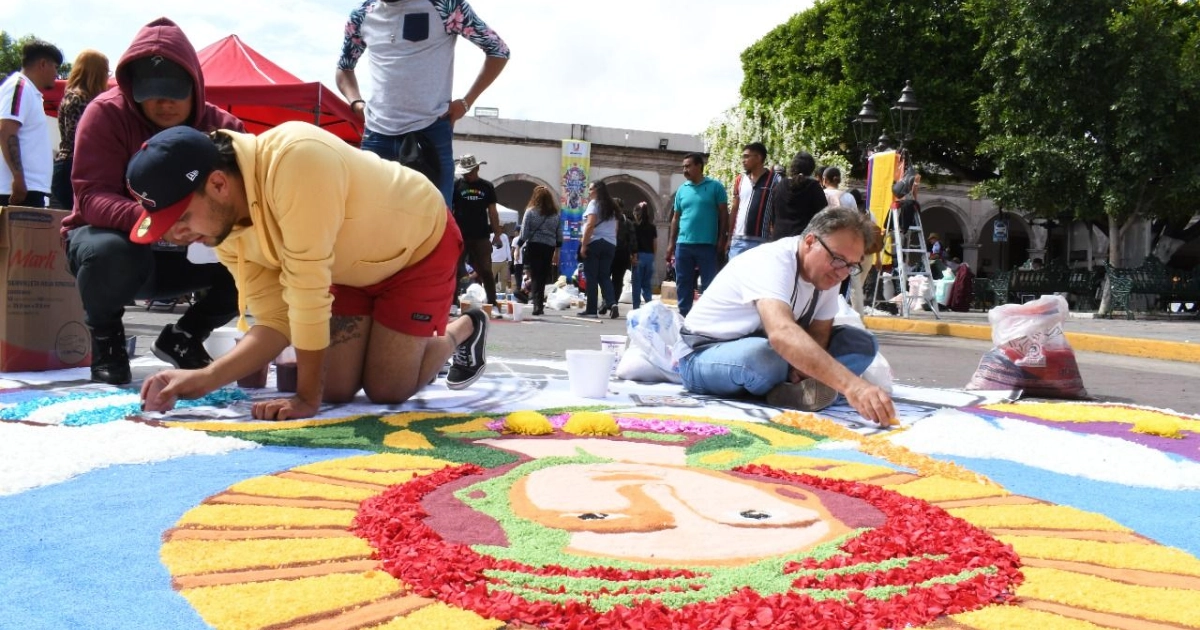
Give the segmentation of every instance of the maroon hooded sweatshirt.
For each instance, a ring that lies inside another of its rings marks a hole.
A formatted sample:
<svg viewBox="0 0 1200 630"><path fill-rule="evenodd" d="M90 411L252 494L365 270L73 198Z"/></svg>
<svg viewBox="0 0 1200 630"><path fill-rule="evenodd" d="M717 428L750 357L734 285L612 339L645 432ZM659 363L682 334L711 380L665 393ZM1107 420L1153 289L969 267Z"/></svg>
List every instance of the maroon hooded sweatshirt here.
<svg viewBox="0 0 1200 630"><path fill-rule="evenodd" d="M125 172L130 159L150 137L162 130L147 118L133 98L129 63L137 59L159 55L175 62L187 70L193 79L193 108L190 126L206 132L220 128L245 132L244 126L237 118L205 100L204 81L197 53L181 29L168 18L160 18L142 27L116 66L117 85L98 96L87 106L77 128L72 181L76 199L73 211L61 224L64 237L70 230L84 225L130 232L141 213L141 208L127 192Z"/></svg>

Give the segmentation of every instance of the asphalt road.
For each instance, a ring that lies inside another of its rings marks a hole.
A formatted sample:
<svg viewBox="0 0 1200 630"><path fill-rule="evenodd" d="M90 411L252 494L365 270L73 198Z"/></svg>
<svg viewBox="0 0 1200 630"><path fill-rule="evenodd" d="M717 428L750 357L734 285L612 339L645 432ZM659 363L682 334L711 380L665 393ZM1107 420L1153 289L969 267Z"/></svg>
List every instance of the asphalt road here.
<svg viewBox="0 0 1200 630"><path fill-rule="evenodd" d="M1173 409L1183 413L1200 414L1200 364L1157 360L1091 352L1077 352L1076 357L1087 392L1097 400ZM896 382L920 386L956 389L964 387L974 373L981 358L991 347L990 342L950 337L877 332L883 354L892 366ZM577 320L547 310L547 316L537 321L515 322L494 319L488 338L489 355L497 358L561 360L568 348L600 348L600 334L625 334L625 319ZM137 355L145 355L163 325L178 318L184 309L180 306L175 313L146 312L139 308L130 308L126 316L127 334L139 336Z"/></svg>

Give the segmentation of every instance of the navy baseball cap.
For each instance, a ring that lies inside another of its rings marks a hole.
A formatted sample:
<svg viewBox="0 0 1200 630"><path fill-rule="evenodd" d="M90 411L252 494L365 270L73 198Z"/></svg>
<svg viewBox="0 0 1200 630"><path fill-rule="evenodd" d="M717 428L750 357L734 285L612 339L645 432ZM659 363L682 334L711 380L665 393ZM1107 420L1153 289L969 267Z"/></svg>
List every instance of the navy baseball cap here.
<svg viewBox="0 0 1200 630"><path fill-rule="evenodd" d="M160 132L145 142L129 163L126 174L128 192L141 206L143 211L129 238L135 243L148 244L156 242L180 219L196 192L219 163L219 154L215 144L206 134L188 126L176 126Z"/></svg>
<svg viewBox="0 0 1200 630"><path fill-rule="evenodd" d="M186 100L193 92L193 79L186 69L177 63L160 55L135 59L129 63L129 71L131 79L132 95L135 102L139 103L158 98L177 100Z"/></svg>

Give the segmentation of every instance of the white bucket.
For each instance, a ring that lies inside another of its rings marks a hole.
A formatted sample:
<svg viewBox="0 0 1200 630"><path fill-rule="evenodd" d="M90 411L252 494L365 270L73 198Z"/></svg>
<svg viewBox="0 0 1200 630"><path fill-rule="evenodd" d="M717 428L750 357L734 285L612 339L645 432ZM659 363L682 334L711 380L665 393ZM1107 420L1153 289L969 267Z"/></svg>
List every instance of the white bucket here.
<svg viewBox="0 0 1200 630"><path fill-rule="evenodd" d="M627 345L628 337L624 335L600 335L601 350L614 353L615 359L613 367L610 375L615 375L616 368L622 357Z"/></svg>
<svg viewBox="0 0 1200 630"><path fill-rule="evenodd" d="M611 351L576 349L567 349L566 354L567 367L571 394L587 398L598 398L602 399L607 397L609 377L616 361L616 355Z"/></svg>
<svg viewBox="0 0 1200 630"><path fill-rule="evenodd" d="M204 348L214 360L217 359L231 351L242 334L236 327L223 327L215 329L203 343Z"/></svg>
<svg viewBox="0 0 1200 630"><path fill-rule="evenodd" d="M514 301L509 303L511 313L512 321L519 322L524 320L526 316L531 310L531 306L527 304L524 304Z"/></svg>

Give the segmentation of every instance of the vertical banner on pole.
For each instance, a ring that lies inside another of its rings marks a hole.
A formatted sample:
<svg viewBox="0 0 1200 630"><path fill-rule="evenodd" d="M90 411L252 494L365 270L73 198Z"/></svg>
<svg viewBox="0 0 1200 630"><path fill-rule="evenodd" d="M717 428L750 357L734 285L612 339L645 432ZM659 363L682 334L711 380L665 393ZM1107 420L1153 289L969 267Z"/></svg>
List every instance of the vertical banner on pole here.
<svg viewBox="0 0 1200 630"><path fill-rule="evenodd" d="M563 243L559 256L559 272L569 278L574 272L578 263L578 253L582 229L581 224L582 216L587 204L587 187L590 176L590 142L574 140L562 140L562 166L560 200L560 228L563 232Z"/></svg>
<svg viewBox="0 0 1200 630"><path fill-rule="evenodd" d="M878 225L885 228L887 216L894 200L892 186L896 179L896 170L898 154L895 150L874 153L868 160L867 193L867 207Z"/></svg>

